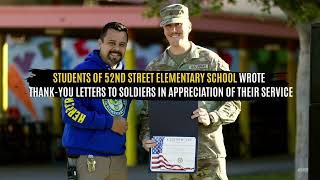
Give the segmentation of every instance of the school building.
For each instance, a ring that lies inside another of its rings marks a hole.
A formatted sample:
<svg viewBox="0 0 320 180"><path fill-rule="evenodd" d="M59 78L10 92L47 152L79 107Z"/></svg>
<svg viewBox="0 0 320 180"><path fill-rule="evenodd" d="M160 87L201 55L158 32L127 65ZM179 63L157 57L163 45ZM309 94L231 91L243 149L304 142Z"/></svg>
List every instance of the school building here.
<svg viewBox="0 0 320 180"><path fill-rule="evenodd" d="M142 16L146 9L146 4L141 0L96 1L90 0L48 0L44 1L32 0L25 1L17 0L4 0L0 5L0 76L1 80L0 89L0 144L1 148L0 159L5 162L13 158L27 161L64 159L64 153L61 144L61 136L63 129L63 124L61 120L61 103L59 98L33 98L29 97L28 85L25 80L29 75L29 69L33 68L44 69L71 69L83 60L88 53L97 47L97 40L101 27L105 24L112 21L118 21L126 25L129 29L129 41L125 58L126 68L142 70L152 59L160 54L167 45L163 32L159 26L160 18L149 18ZM190 38L195 44L211 49L216 52L229 64L232 71L239 72L262 72L279 73L278 78L284 79L295 89L296 70L298 57L298 35L294 28L287 25L286 19L279 9L273 8L270 15L262 14L258 7L241 0L237 5L226 5L221 12L214 13L204 12L199 16L191 17L192 27ZM295 98L246 101L242 101L242 109L239 119L234 123L224 127L225 142L229 158L246 158L269 155L283 154L293 156L295 148L295 123L296 119ZM146 161L146 155L138 141L139 123L138 116L142 103L137 101L132 104L129 117L129 129L127 133L127 150L128 164L132 166Z"/></svg>

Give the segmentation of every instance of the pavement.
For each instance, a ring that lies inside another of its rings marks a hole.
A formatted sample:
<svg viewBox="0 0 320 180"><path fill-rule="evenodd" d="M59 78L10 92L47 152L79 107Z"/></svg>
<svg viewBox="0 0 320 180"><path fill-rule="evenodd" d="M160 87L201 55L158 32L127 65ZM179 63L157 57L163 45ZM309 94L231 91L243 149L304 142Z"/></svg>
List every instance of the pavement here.
<svg viewBox="0 0 320 180"><path fill-rule="evenodd" d="M66 179L66 172L65 163L59 162L60 163L48 164L22 164L16 165L0 166L0 179L3 180L62 180ZM227 162L227 168L228 176L242 175L247 174L267 173L274 172L294 172L294 161L287 157L265 157L263 158L257 158L249 160L233 160ZM129 167L129 180L151 180L155 179L156 175L148 172L148 165L139 165L134 167Z"/></svg>

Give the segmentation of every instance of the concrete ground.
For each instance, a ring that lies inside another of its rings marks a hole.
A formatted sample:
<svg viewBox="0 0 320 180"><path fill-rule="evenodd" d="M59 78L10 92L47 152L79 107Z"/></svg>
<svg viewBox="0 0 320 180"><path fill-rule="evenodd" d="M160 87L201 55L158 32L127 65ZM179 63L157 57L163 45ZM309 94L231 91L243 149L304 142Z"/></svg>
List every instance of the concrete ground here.
<svg viewBox="0 0 320 180"><path fill-rule="evenodd" d="M28 165L24 165L22 164L18 165L0 166L0 179L3 180L62 180L66 179L66 169L64 163L54 163L56 164ZM264 158L248 160L233 160L227 163L227 170L229 176L245 174L259 173L274 172L285 172L294 171L294 167L293 160L286 157L268 157ZM151 180L155 179L155 174L148 172L148 165L140 165L138 166L129 168L129 180Z"/></svg>

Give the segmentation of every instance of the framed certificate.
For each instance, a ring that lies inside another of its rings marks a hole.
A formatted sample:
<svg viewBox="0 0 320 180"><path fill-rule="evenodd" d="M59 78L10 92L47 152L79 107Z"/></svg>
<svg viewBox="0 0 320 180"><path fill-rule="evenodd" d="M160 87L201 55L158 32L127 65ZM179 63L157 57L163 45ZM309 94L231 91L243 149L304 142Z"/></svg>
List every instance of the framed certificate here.
<svg viewBox="0 0 320 180"><path fill-rule="evenodd" d="M198 101L150 101L149 108L150 106L150 128L151 138L155 141L157 145L151 149L150 156L150 172L164 172L187 173L197 172L197 155L198 133L198 121L194 119L191 119L192 112L198 108Z"/></svg>
<svg viewBox="0 0 320 180"><path fill-rule="evenodd" d="M180 137L158 136L154 136L153 139L157 145L151 149L150 168L151 172L195 172L196 168L196 160L195 162L196 154L196 137Z"/></svg>

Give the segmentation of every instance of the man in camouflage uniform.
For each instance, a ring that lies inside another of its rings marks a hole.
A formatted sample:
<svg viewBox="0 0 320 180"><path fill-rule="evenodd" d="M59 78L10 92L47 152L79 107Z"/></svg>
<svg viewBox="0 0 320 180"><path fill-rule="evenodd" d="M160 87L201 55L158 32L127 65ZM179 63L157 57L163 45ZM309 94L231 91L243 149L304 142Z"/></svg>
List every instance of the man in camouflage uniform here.
<svg viewBox="0 0 320 180"><path fill-rule="evenodd" d="M234 122L239 114L241 109L241 105L239 101L198 101L198 108L193 113L191 118L199 121L198 172L191 174L181 173L165 173L157 175L159 180L215 180L217 179L224 180L228 179L226 172L226 163L225 159L226 155L222 131L222 125ZM174 4L164 7L160 12L161 19L160 26L164 28L164 33L170 45L161 55L147 66L146 70L172 70L215 71L229 71L228 64L212 51L196 45L188 40L188 36L191 31L191 23L189 19L187 6L179 4ZM155 146L155 142L150 139L149 119L148 108L148 103L146 100L140 115L142 126L140 137L144 148L148 151Z"/></svg>

